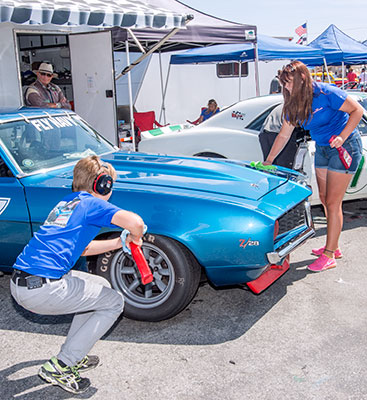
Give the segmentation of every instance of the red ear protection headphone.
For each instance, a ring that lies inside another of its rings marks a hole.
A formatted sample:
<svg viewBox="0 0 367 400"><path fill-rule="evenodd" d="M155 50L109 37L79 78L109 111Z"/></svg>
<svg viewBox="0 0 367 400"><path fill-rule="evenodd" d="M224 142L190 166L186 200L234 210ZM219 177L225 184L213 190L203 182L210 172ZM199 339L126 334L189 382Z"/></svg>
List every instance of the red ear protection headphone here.
<svg viewBox="0 0 367 400"><path fill-rule="evenodd" d="M109 175L106 173L102 173L98 175L97 175L94 181L93 186L93 191L98 194L102 195L106 195L110 193L112 189L113 185L113 178Z"/></svg>

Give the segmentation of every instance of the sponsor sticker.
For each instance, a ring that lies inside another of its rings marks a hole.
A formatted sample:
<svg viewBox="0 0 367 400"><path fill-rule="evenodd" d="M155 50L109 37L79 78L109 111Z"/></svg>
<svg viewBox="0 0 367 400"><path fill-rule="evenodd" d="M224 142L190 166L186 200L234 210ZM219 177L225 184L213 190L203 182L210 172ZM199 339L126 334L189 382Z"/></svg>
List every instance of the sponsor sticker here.
<svg viewBox="0 0 367 400"><path fill-rule="evenodd" d="M72 118L68 116L53 117L49 116L51 117L45 118L34 119L30 120L31 124L40 132L50 130L57 128L70 127L74 126L78 126L76 122Z"/></svg>
<svg viewBox="0 0 367 400"><path fill-rule="evenodd" d="M239 111L232 111L232 115L231 113L232 118L234 118L238 120L239 118L239 120L243 120L245 115L245 114Z"/></svg>

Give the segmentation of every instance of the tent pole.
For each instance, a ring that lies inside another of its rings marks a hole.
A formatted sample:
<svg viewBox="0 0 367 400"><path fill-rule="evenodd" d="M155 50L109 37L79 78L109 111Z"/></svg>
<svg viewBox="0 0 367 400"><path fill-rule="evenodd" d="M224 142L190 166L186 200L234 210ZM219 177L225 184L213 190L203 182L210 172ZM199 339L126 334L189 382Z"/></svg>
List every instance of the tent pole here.
<svg viewBox="0 0 367 400"><path fill-rule="evenodd" d="M258 49L257 42L254 42L255 68L255 77L256 95L257 97L260 96L259 79L259 74L258 55Z"/></svg>
<svg viewBox="0 0 367 400"><path fill-rule="evenodd" d="M342 61L342 89L344 86L344 82L345 72L344 65L344 61Z"/></svg>
<svg viewBox="0 0 367 400"><path fill-rule="evenodd" d="M242 65L241 61L239 61L239 101L241 101L241 69Z"/></svg>
<svg viewBox="0 0 367 400"><path fill-rule="evenodd" d="M162 112L164 115L164 122L166 125L165 107L165 101L168 84L169 77L170 75L171 63L169 63L167 74L166 81L162 97L162 103L160 112L160 116L159 118L160 120L162 116Z"/></svg>
<svg viewBox="0 0 367 400"><path fill-rule="evenodd" d="M325 71L327 75L328 79L328 83L331 84L331 81L330 76L328 72L328 68L325 56L323 59L324 63Z"/></svg>
<svg viewBox="0 0 367 400"><path fill-rule="evenodd" d="M164 96L163 78L162 65L161 52L160 49L158 53L159 57L159 65L160 77L160 81L162 100L162 104L163 116L164 124L166 124L166 120L165 109L164 99L163 94ZM161 120L161 116L160 114L159 121L160 122Z"/></svg>
<svg viewBox="0 0 367 400"><path fill-rule="evenodd" d="M145 55L146 51L141 44L138 39L135 35L133 31L129 28L127 28L128 33L130 34L137 46L140 50L143 55L144 53Z"/></svg>
<svg viewBox="0 0 367 400"><path fill-rule="evenodd" d="M130 65L130 64L126 67L124 69L121 73L117 75L115 79L116 81L128 72L135 66L139 64L142 61L148 56L158 49L174 35L182 28L173 28L170 32L165 35L165 36L149 49L146 53L141 56ZM186 15L185 25L190 22L193 18L193 16L191 15Z"/></svg>
<svg viewBox="0 0 367 400"><path fill-rule="evenodd" d="M131 134L133 147L133 151L136 151L135 144L134 120L133 107L132 92L131 75L131 71L129 70L127 75L128 79L128 88L129 100L130 114ZM129 44L127 39L125 43L126 49L126 53L127 65L130 65Z"/></svg>

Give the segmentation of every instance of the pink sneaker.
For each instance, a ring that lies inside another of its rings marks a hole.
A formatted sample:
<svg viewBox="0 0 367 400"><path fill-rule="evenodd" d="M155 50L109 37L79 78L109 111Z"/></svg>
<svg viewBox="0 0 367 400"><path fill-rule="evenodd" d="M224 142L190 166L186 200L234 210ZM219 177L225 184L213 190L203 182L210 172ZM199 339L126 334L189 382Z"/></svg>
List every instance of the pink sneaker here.
<svg viewBox="0 0 367 400"><path fill-rule="evenodd" d="M324 253L320 257L307 267L308 269L309 270L315 272L319 272L336 267L336 263L335 258L331 258L327 257Z"/></svg>
<svg viewBox="0 0 367 400"><path fill-rule="evenodd" d="M323 254L325 247L324 245L323 247L316 249L312 249L312 254L316 256L321 256ZM339 259L343 257L343 255L340 249L338 247L334 253L334 257L335 259Z"/></svg>

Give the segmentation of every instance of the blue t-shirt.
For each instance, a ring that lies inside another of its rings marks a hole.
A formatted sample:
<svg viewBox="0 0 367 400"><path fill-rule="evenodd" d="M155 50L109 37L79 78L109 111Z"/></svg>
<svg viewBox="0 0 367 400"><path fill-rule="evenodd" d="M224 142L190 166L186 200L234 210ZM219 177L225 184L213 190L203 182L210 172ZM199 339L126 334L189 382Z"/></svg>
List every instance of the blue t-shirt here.
<svg viewBox="0 0 367 400"><path fill-rule="evenodd" d="M97 198L86 192L76 192L67 196L51 211L46 220L18 257L13 267L31 274L43 277L56 279L61 277L70 270L81 255L89 243L93 240L100 230L101 227L115 227L111 222L113 215L121 209L114 205L104 200Z"/></svg>
<svg viewBox="0 0 367 400"><path fill-rule="evenodd" d="M208 108L206 108L201 111L201 116L203 116L203 121L207 120L208 119L219 112L220 111L218 107L214 112L210 112L209 113Z"/></svg>
<svg viewBox="0 0 367 400"><path fill-rule="evenodd" d="M313 83L313 92L312 115L306 122L302 124L303 128L310 131L311 138L319 145L324 146L329 145L329 141L331 136L340 134L343 130L349 118L348 113L339 110L347 97L347 93L344 91L332 85L324 83Z"/></svg>

